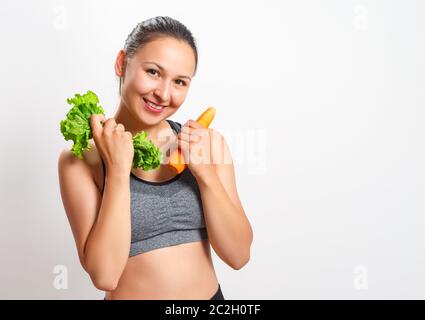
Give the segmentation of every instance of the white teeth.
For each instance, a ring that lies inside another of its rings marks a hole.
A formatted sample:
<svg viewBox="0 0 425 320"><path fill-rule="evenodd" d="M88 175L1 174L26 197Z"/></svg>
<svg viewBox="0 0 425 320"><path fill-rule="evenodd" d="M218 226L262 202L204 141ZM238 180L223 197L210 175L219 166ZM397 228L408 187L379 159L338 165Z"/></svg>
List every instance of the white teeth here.
<svg viewBox="0 0 425 320"><path fill-rule="evenodd" d="M160 110L164 108L160 106L158 106L154 104L149 101L146 101L147 104L151 107L157 110Z"/></svg>

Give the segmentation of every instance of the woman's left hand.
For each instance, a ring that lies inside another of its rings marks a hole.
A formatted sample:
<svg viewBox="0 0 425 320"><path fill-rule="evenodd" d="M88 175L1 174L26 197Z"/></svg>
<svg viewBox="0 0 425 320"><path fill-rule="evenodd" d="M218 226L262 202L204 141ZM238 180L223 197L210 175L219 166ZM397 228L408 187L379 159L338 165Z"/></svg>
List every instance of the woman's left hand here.
<svg viewBox="0 0 425 320"><path fill-rule="evenodd" d="M212 129L205 128L200 124L193 120L188 120L181 128L181 130L177 136L178 141L178 145L184 158L184 160L188 165L189 169L196 179L203 178L216 174L211 152L212 140Z"/></svg>

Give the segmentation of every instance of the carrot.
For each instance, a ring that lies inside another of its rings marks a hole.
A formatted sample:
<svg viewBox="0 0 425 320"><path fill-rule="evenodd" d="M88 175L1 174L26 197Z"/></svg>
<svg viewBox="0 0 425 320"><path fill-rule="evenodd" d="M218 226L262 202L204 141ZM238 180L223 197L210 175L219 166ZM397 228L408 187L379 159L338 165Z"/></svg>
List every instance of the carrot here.
<svg viewBox="0 0 425 320"><path fill-rule="evenodd" d="M210 107L205 111L203 112L197 120L197 122L203 126L203 127L208 128L210 124L214 118L216 112L215 108L211 107Z"/></svg>
<svg viewBox="0 0 425 320"><path fill-rule="evenodd" d="M178 174L182 172L186 167L187 165L184 160L184 158L182 155L180 148L174 152L170 155L168 165L176 170ZM203 126L203 127L208 128L213 119L215 115L216 111L214 107L209 107L208 109L203 112L197 120L197 122Z"/></svg>

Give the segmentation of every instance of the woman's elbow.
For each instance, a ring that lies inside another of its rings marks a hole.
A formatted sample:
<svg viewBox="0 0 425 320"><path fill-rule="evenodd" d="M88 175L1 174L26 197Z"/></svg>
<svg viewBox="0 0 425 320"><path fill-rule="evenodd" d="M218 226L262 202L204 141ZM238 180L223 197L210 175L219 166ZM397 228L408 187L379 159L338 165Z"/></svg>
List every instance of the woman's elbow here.
<svg viewBox="0 0 425 320"><path fill-rule="evenodd" d="M98 289L104 291L111 291L115 290L118 285L119 279L120 278L109 271L100 269L95 266L86 263L82 263L83 267L88 274L94 286Z"/></svg>
<svg viewBox="0 0 425 320"><path fill-rule="evenodd" d="M249 243L249 244L245 250L244 249L245 253L244 254L240 256L238 260L234 260L233 262L229 264L234 270L239 270L243 268L250 260L251 254L251 248L253 240L252 234L251 232L251 237Z"/></svg>
<svg viewBox="0 0 425 320"><path fill-rule="evenodd" d="M116 289L118 285L119 279L115 277L103 275L91 275L90 273L90 277L92 281L92 282L96 288L102 291L113 291Z"/></svg>
<svg viewBox="0 0 425 320"><path fill-rule="evenodd" d="M250 258L250 254L249 252L246 256L236 261L229 263L230 267L235 270L239 270L241 269L249 262Z"/></svg>

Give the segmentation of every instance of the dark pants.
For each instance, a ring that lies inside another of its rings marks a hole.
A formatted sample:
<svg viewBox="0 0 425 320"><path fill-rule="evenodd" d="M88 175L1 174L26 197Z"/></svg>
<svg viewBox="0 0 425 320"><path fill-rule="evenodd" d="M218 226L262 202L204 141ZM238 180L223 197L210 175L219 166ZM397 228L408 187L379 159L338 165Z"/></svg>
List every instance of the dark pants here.
<svg viewBox="0 0 425 320"><path fill-rule="evenodd" d="M214 295L210 300L225 300L225 299L222 293L221 288L219 283L218 289L216 293Z"/></svg>
<svg viewBox="0 0 425 320"><path fill-rule="evenodd" d="M222 293L221 288L219 283L218 288L217 292L214 295L210 300L225 300L225 299ZM106 298L103 299L106 300Z"/></svg>

